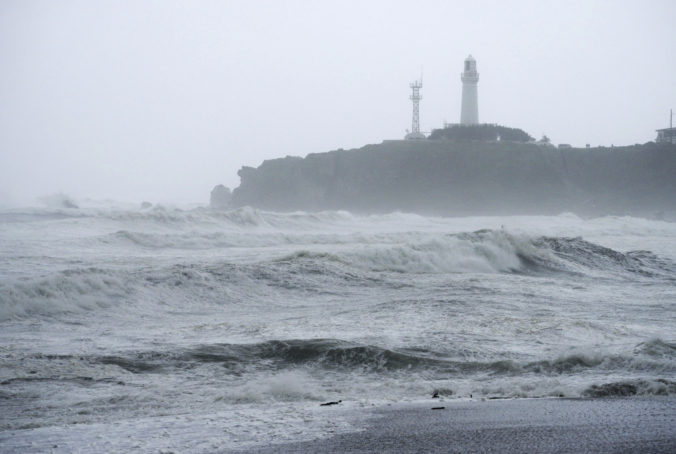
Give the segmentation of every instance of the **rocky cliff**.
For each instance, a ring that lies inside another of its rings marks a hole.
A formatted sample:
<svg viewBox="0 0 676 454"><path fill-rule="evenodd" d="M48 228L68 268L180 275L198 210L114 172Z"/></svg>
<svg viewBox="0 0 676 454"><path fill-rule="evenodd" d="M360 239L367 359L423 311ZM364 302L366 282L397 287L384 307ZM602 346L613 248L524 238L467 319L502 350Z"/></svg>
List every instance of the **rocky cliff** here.
<svg viewBox="0 0 676 454"><path fill-rule="evenodd" d="M354 150L340 150L309 155L305 158L289 157L265 161L258 168L244 167L239 172L242 184L232 192L231 206L250 206L272 210L347 210L355 212L387 212L395 210L428 214L456 215L479 214L546 214L570 211L582 214L613 214L658 215L676 213L676 146L653 144L608 148L560 149L527 143L466 140L388 141Z"/></svg>

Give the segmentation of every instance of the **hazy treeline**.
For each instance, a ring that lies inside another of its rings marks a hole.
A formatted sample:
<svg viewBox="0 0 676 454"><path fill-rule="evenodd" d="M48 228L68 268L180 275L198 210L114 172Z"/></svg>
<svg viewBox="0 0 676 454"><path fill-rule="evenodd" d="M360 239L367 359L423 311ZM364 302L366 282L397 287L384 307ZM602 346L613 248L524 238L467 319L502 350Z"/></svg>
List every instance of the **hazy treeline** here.
<svg viewBox="0 0 676 454"><path fill-rule="evenodd" d="M477 140L494 141L501 140L513 142L528 142L534 140L531 136L521 129L489 124L466 125L454 124L441 129L437 129L433 130L429 137L430 140Z"/></svg>

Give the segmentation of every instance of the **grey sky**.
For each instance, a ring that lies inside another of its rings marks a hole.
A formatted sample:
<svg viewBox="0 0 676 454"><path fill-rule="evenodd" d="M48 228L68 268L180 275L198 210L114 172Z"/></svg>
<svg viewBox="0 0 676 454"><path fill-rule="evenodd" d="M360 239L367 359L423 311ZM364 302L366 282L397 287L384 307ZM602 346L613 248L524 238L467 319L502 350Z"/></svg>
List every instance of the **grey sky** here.
<svg viewBox="0 0 676 454"><path fill-rule="evenodd" d="M132 201L175 202L206 201L214 184L239 185L237 170L244 165L257 166L265 159L355 147L403 136L410 123L409 83L424 69L420 127L425 131L459 119L462 61L470 53L478 60L480 121L521 128L539 138L544 132L556 143L604 145L643 143L655 138L655 129L668 126L668 109L676 107L676 3L672 1L410 1L55 1L5 0L0 3L0 205L28 203L40 195L63 192L77 198L109 198Z"/></svg>

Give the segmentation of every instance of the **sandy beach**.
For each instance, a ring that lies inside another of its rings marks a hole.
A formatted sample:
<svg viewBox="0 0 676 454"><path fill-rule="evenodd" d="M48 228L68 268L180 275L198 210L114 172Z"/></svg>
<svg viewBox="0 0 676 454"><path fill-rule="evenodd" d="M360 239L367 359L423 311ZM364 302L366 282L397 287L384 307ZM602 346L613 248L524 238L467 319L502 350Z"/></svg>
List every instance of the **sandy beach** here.
<svg viewBox="0 0 676 454"><path fill-rule="evenodd" d="M275 453L424 453L428 452L471 453L477 452L520 453L676 453L676 399L672 397L635 397L629 398L586 399L529 399L439 402L434 400L412 404L399 404L356 411L355 420L361 420L363 430L307 442L274 445L246 451L270 454ZM445 407L436 411L432 407Z"/></svg>

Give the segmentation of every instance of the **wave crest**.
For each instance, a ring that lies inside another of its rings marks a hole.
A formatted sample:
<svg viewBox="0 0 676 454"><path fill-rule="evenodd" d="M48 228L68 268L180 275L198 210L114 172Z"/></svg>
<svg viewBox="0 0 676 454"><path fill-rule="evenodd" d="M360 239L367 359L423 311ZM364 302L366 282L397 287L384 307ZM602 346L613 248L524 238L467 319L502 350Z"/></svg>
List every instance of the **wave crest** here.
<svg viewBox="0 0 676 454"><path fill-rule="evenodd" d="M584 372L585 370L639 372L649 371L667 374L676 373L676 361L673 357L658 360L640 353L590 356L575 354L550 360L518 361L513 359L481 360L459 360L440 353L424 349L390 349L378 346L334 339L292 339L288 340L274 340L250 344L210 344L173 352L145 352L133 353L128 356L116 356L101 358L102 363L113 364L135 373L151 372L166 367L188 368L195 364L217 363L233 372L261 366L283 369L303 366L349 372L425 371L451 375L484 374L513 376L525 373L546 376L555 376Z"/></svg>
<svg viewBox="0 0 676 454"><path fill-rule="evenodd" d="M599 385L593 384L582 392L582 396L589 397L599 398L610 397L647 396L662 395L660 396L676 395L676 382L665 379L660 379L648 380L639 379L624 381L605 383Z"/></svg>
<svg viewBox="0 0 676 454"><path fill-rule="evenodd" d="M29 317L37 314L42 315L49 315L108 307L125 298L130 293L130 286L121 278L105 270L94 268L67 270L47 277L26 281L19 281L0 283L0 320L22 317Z"/></svg>
<svg viewBox="0 0 676 454"><path fill-rule="evenodd" d="M503 230L482 230L470 233L436 235L417 239L415 234L405 238L404 242L394 242L388 237L389 243L368 242L360 248L330 253L316 250L302 250L283 257L281 261L306 260L329 260L339 262L367 271L384 271L404 273L508 273L535 274L546 273L589 274L626 273L636 276L676 280L676 266L670 261L645 251L623 253L577 238L564 238L534 237L510 233Z"/></svg>

